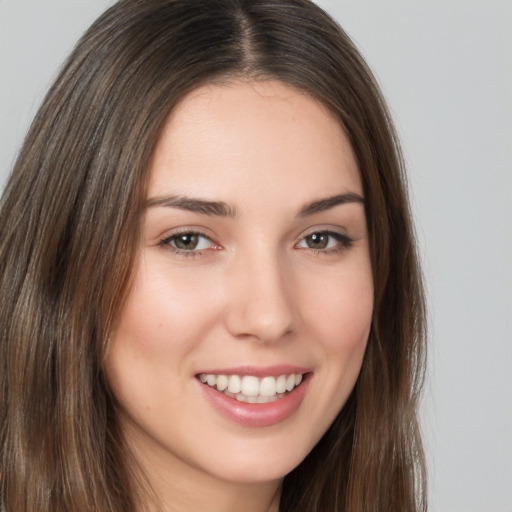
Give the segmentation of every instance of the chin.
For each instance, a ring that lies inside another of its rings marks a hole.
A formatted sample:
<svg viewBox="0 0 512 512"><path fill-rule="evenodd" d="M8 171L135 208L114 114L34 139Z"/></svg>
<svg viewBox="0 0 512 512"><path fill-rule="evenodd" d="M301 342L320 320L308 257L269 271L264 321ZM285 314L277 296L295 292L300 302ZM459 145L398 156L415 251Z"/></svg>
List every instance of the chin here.
<svg viewBox="0 0 512 512"><path fill-rule="evenodd" d="M287 434L284 440L277 438L273 439L269 432L269 439L258 442L247 442L233 443L230 449L225 451L221 461L216 455L216 460L209 461L210 473L219 478L240 484L272 482L281 480L301 463L314 446L309 439L294 439L293 435Z"/></svg>

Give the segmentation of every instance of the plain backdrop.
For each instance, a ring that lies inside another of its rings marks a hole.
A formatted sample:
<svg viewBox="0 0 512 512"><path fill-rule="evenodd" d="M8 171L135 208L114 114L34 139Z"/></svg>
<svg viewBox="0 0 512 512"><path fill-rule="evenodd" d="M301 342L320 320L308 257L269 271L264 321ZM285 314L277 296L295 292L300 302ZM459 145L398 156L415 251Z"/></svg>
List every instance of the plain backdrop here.
<svg viewBox="0 0 512 512"><path fill-rule="evenodd" d="M358 45L374 71L390 104L403 144L409 171L411 192L428 291L430 324L430 369L423 409L423 427L430 474L430 510L434 512L512 512L512 99L512 1L487 0L357 0L323 0L318 2L334 15ZM112 2L107 0L0 0L0 186L4 183L30 121L61 62L86 27Z"/></svg>

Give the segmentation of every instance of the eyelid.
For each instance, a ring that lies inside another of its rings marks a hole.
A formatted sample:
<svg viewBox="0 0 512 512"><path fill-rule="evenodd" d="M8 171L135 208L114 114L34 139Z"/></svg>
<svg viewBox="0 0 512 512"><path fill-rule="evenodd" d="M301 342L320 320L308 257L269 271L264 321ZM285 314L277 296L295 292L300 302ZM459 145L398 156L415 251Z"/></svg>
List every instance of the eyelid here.
<svg viewBox="0 0 512 512"><path fill-rule="evenodd" d="M216 235L209 229L205 227L191 224L167 229L163 231L156 237L159 242L181 235L188 234L202 236L211 240L215 242Z"/></svg>
<svg viewBox="0 0 512 512"><path fill-rule="evenodd" d="M348 234L346 229L341 226L337 226L329 224L318 224L308 228L304 230L299 234L297 238L297 242L301 241L308 236L318 233L324 233L331 234L335 236L343 237L348 239L352 238Z"/></svg>

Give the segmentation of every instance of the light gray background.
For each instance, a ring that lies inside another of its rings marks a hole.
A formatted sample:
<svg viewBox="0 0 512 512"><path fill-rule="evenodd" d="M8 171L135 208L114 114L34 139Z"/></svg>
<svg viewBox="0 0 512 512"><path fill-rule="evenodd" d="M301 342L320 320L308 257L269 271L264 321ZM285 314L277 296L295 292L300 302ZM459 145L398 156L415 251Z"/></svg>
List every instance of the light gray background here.
<svg viewBox="0 0 512 512"><path fill-rule="evenodd" d="M430 302L431 343L429 380L422 413L430 476L430 510L437 512L512 512L512 270L512 1L422 0L320 0L320 4L332 13L354 39L374 70L390 103L405 149ZM112 1L104 0L0 0L0 185L4 182L28 125L60 63L88 24Z"/></svg>

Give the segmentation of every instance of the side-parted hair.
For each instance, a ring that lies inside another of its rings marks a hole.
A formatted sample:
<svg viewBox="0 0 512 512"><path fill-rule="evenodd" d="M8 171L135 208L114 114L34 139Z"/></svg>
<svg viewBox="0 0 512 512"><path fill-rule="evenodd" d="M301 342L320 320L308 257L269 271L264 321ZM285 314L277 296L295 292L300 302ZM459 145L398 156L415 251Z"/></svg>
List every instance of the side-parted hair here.
<svg viewBox="0 0 512 512"><path fill-rule="evenodd" d="M79 41L45 99L27 135L0 204L0 509L7 512L134 512L138 491L117 421L115 401L109 392L102 366L104 354L130 286L141 233L149 159L168 113L188 92L204 84L248 80L279 80L318 99L337 117L350 140L359 165L364 191L375 294L372 328L361 372L350 398L318 445L283 482L280 512L416 512L426 510L425 469L417 415L425 363L425 315L423 294L400 149L388 111L372 73L347 35L327 14L309 0L121 0L102 15Z"/></svg>

